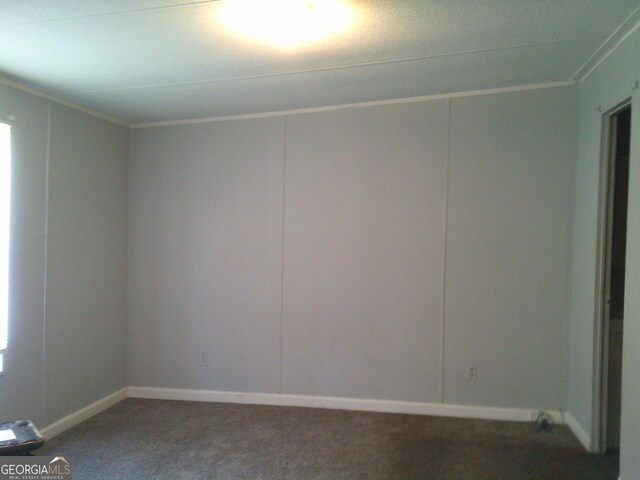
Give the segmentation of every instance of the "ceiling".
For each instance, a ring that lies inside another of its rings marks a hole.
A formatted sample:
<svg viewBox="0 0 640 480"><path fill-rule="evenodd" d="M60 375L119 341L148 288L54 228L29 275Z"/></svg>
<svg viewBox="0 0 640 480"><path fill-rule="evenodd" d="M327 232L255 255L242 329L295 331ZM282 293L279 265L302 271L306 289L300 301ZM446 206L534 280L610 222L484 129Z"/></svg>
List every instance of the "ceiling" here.
<svg viewBox="0 0 640 480"><path fill-rule="evenodd" d="M615 34L637 22L640 0L350 0L356 16L351 28L327 40L288 51L262 45L229 32L220 23L217 15L224 0L202 1L176 0L0 0L0 75L131 124L278 111L571 80L583 75L593 62L592 56Z"/></svg>

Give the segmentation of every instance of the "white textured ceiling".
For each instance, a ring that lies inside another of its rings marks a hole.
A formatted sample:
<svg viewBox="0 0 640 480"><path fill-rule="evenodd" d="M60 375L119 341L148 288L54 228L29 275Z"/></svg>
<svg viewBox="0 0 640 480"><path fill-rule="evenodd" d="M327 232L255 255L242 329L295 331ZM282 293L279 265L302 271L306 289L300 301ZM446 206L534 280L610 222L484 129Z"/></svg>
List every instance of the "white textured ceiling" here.
<svg viewBox="0 0 640 480"><path fill-rule="evenodd" d="M136 123L275 111L570 80L598 49L640 7L640 0L351 0L357 18L350 29L328 40L289 51L264 46L229 33L218 22L217 14L223 1L163 0L0 0L0 74L128 123Z"/></svg>

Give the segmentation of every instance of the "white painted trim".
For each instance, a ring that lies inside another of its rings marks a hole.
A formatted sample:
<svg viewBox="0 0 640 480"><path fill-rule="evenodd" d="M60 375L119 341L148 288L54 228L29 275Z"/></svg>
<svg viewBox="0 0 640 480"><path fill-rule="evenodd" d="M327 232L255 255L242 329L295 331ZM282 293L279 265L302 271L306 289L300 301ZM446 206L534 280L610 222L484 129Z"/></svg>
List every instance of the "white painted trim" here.
<svg viewBox="0 0 640 480"><path fill-rule="evenodd" d="M106 121L128 128L131 126L124 121L98 112L68 101L56 96L50 94L44 91L27 86L19 82L0 75L0 83L7 86L44 99L56 103Z"/></svg>
<svg viewBox="0 0 640 480"><path fill-rule="evenodd" d="M565 413L565 423L587 451L592 453L592 446L591 437L577 420L571 413Z"/></svg>
<svg viewBox="0 0 640 480"><path fill-rule="evenodd" d="M352 108L361 108L375 106L411 103L432 100L458 98L473 96L505 93L571 86L575 86L577 82L573 80L533 84L458 92L442 94L374 101L337 105L268 112L198 118L194 119L172 120L131 124L123 120L103 114L94 110L87 108L35 88L26 86L18 81L0 75L0 83L5 85L79 111L124 127L133 129L166 126L197 124L223 121L240 120L263 118L338 110Z"/></svg>
<svg viewBox="0 0 640 480"><path fill-rule="evenodd" d="M56 421L42 429L40 431L47 440L56 436L87 419L114 405L127 397L127 388L125 387L91 404Z"/></svg>
<svg viewBox="0 0 640 480"><path fill-rule="evenodd" d="M133 398L190 401L298 407L317 408L372 412L423 415L506 421L531 422L537 418L538 410L514 408L491 407L400 401L349 398L263 393L230 392L222 391L142 387L134 387L123 388L95 402L52 423L39 431L47 440L52 438L129 397ZM563 414L559 411L544 411L555 424L567 424L572 431L585 447L589 451L589 437L581 426L570 413Z"/></svg>
<svg viewBox="0 0 640 480"><path fill-rule="evenodd" d="M601 114L601 140L599 174L596 267L596 278L594 296L594 352L592 368L593 381L592 386L592 415L590 445L589 451L596 453L604 453L606 449L606 408L608 365L608 324L609 320L605 315L605 292L607 285L608 256L607 252L610 241L611 229L609 223L612 212L612 200L611 195L615 178L615 162L611 150L613 146L611 121L616 114L631 105L631 99L627 99Z"/></svg>
<svg viewBox="0 0 640 480"><path fill-rule="evenodd" d="M577 85L574 80L566 81L524 85L480 90L414 97L347 104L269 112L200 118L196 119L174 120L131 124L130 128L135 129L168 126L197 124L236 120L242 120L263 118L330 111L354 108L361 108L375 106L411 103L432 100L446 99L514 92L571 86Z"/></svg>
<svg viewBox="0 0 640 480"><path fill-rule="evenodd" d="M640 28L640 7L637 7L623 22L603 43L594 53L575 73L571 78L580 82L585 80L612 54L616 51L619 46L627 40L627 38Z"/></svg>
<svg viewBox="0 0 640 480"><path fill-rule="evenodd" d="M528 422L535 420L538 414L537 410L443 404L416 402L349 398L296 395L269 393L254 393L162 388L144 387L134 387L128 388L128 396L135 398L211 402L280 406L303 407L404 414L427 415L449 417ZM559 411L544 411L557 423L561 423L562 417Z"/></svg>

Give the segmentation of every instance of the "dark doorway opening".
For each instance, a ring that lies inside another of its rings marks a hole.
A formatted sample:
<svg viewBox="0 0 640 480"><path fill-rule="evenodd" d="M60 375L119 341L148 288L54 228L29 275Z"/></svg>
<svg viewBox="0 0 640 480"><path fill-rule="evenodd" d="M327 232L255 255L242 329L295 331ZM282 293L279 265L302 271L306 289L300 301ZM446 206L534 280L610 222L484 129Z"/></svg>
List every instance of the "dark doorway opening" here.
<svg viewBox="0 0 640 480"><path fill-rule="evenodd" d="M604 299L602 347L603 359L603 389L601 402L602 422L602 449L616 466L619 466L622 373L622 354L624 323L625 275L626 255L628 187L629 183L629 162L631 127L631 107L627 106L610 116L609 130L610 134L607 219L606 223Z"/></svg>

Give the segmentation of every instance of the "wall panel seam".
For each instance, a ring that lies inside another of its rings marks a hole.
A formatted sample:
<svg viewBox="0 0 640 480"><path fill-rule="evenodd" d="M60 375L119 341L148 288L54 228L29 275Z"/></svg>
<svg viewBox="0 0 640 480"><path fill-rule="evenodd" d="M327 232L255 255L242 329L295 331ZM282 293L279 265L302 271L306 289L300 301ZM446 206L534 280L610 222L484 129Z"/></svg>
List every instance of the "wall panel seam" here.
<svg viewBox="0 0 640 480"><path fill-rule="evenodd" d="M283 346L283 334L284 312L284 268L285 246L285 226L286 196L286 174L287 152L287 122L288 118L286 115L283 120L283 157L282 180L282 217L281 240L281 257L280 261L281 271L280 326L280 344L279 367L279 383L278 392L282 393Z"/></svg>
<svg viewBox="0 0 640 480"><path fill-rule="evenodd" d="M446 306L446 280L447 268L446 264L447 258L448 211L450 162L451 156L452 99L450 97L447 101L448 112L447 125L447 147L445 173L444 211L443 240L442 275L442 294L441 317L441 360L440 393L440 402L444 404L445 400L444 384L445 382L445 350Z"/></svg>
<svg viewBox="0 0 640 480"><path fill-rule="evenodd" d="M47 363L46 359L47 325L47 304L48 256L48 234L49 222L50 172L51 128L51 119L52 101L47 102L46 140L45 161L45 195L44 244L44 261L43 284L43 325L42 348L42 362L41 403L42 401L41 409L42 421L46 423L46 367Z"/></svg>

